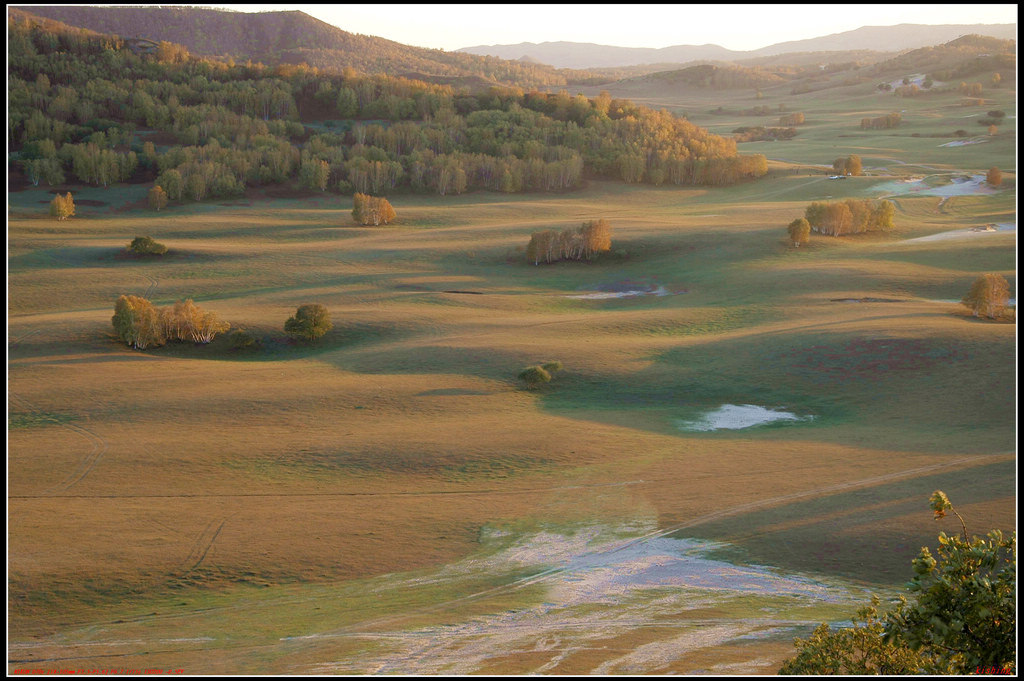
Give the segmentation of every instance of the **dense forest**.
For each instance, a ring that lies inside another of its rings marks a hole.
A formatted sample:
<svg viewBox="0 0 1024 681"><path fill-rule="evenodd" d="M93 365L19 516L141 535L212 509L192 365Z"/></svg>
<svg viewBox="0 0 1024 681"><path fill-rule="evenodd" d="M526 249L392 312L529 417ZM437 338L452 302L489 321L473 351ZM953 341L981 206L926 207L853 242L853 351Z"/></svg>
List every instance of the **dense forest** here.
<svg viewBox="0 0 1024 681"><path fill-rule="evenodd" d="M179 44L130 40L12 14L9 18L9 143L13 161L31 182L57 185L69 179L96 185L127 181L155 181L173 202L236 195L253 186L297 182L312 190L380 194L400 189L445 195L479 188L507 192L564 190L589 177L656 184L725 185L766 173L764 156L739 156L735 141L715 136L681 118L603 94L593 98L496 85L480 91L355 70L323 71L305 64L268 66L195 57Z"/></svg>

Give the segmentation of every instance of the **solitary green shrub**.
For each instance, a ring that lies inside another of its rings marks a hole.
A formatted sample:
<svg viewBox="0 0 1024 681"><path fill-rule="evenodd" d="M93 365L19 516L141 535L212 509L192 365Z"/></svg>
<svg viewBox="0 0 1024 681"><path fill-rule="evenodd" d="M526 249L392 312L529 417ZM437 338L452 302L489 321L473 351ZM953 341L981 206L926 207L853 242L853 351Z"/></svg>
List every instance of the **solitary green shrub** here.
<svg viewBox="0 0 1024 681"><path fill-rule="evenodd" d="M285 332L294 337L310 341L315 341L324 335L333 327L327 308L319 304L305 304L298 307L296 314L285 322L284 328Z"/></svg>
<svg viewBox="0 0 1024 681"><path fill-rule="evenodd" d="M164 244L155 241L150 237L147 236L143 237L136 237L129 245L127 249L136 254L143 255L162 255L166 253L168 249Z"/></svg>
<svg viewBox="0 0 1024 681"><path fill-rule="evenodd" d="M539 365L528 367L521 371L518 377L527 384L528 388L533 389L544 383L551 382L551 374Z"/></svg>

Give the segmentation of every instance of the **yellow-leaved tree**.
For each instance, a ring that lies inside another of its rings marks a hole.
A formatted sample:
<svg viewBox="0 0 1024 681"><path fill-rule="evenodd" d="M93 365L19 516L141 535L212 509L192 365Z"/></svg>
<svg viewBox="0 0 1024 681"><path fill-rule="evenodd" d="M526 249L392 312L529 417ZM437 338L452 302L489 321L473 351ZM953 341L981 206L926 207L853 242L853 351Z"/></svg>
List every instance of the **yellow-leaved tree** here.
<svg viewBox="0 0 1024 681"><path fill-rule="evenodd" d="M58 218L58 220L64 220L75 215L75 208L72 196L70 192L62 196L58 193L50 203L50 215Z"/></svg>
<svg viewBox="0 0 1024 681"><path fill-rule="evenodd" d="M977 278L966 296L960 302L971 310L975 316L983 316L994 319L1000 316L1006 308L1009 300L1009 284L1003 276L992 273L987 273Z"/></svg>

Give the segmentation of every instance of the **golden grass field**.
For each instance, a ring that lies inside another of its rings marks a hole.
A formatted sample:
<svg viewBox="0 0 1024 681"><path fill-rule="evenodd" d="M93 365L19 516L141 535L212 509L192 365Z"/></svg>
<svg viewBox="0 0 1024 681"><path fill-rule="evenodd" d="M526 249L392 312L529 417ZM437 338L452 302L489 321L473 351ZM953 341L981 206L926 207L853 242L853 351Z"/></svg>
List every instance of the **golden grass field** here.
<svg viewBox="0 0 1024 681"><path fill-rule="evenodd" d="M787 245L784 227L812 200L871 195L874 184L900 177L895 169L833 184L808 162L772 162L768 179L727 189L652 188L600 182L564 195L392 196L399 221L383 229L352 226L350 197L271 199L259 196L152 212L129 208L147 187L74 188L75 198L99 200L64 223L46 216L47 189L35 188L8 195L8 467L9 669L183 669L187 673L694 673L773 673L815 622L845 620L871 592L890 594L910 577L910 560L939 532L959 528L932 521L926 498L942 488L976 533L1016 526L1015 323L978 321L956 302L980 273L999 272L1015 286L1015 230L968 239L907 244L906 239L988 223L1016 223L1014 174L1005 166L1006 189L985 197L897 196L896 232ZM539 537L578 538L577 554L627 540L633 548L652 538L718 541L717 558L817 578L848 595L836 602L683 589L656 608L650 593L634 594L630 623L616 625L610 602L551 601L566 563L498 560ZM260 350L232 351L223 335L207 346L172 345L139 353L117 342L109 319L120 294L143 295L162 307L184 297L263 338ZM601 218L613 224L613 252L593 262L533 267L522 254L531 233ZM815 416L813 421L707 433L684 432L678 422L723 404L757 404ZM335 328L314 345L287 341L282 323L307 301L328 306ZM562 609L556 620L522 620L522 639L498 638L497 617L524 616L549 600ZM528 391L514 379L523 367L549 359L565 365L551 384ZM163 259L125 259L118 252L139 235L151 236L171 249ZM657 286L671 295L582 300L571 295Z"/></svg>

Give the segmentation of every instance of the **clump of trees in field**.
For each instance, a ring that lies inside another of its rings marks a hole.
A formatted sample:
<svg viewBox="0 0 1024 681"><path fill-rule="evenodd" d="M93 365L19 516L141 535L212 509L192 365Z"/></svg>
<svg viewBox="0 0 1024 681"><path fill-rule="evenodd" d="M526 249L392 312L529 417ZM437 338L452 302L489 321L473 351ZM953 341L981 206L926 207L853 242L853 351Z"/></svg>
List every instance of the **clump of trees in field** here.
<svg viewBox="0 0 1024 681"><path fill-rule="evenodd" d="M804 218L798 218L790 223L787 228L788 235L794 247L798 247L809 242L809 238L811 227L808 221Z"/></svg>
<svg viewBox="0 0 1024 681"><path fill-rule="evenodd" d="M159 309L148 300L139 296L121 295L116 303L112 323L118 338L131 347L138 349L161 346L170 341L189 341L206 344L212 341L217 334L228 330L229 324L220 320L216 313L204 311L190 299L176 302L173 306Z"/></svg>
<svg viewBox="0 0 1024 681"><path fill-rule="evenodd" d="M49 214L59 220L64 220L75 215L75 208L72 195L69 191L66 195L57 194L50 203Z"/></svg>
<svg viewBox="0 0 1024 681"><path fill-rule="evenodd" d="M529 366L525 368L519 373L518 378L526 384L527 388L534 389L545 383L549 383L557 372L562 370L563 366L560 361L552 361L541 364Z"/></svg>
<svg viewBox="0 0 1024 681"><path fill-rule="evenodd" d="M287 334L295 338L312 342L326 334L333 326L327 308L320 304L303 304L298 307L295 315L286 320L284 330Z"/></svg>
<svg viewBox="0 0 1024 681"><path fill-rule="evenodd" d="M577 260L590 259L596 254L611 250L611 226L605 219L583 223L579 228L569 228L560 232L549 230L532 234L526 250L527 259L536 266L541 262L549 263L561 260Z"/></svg>
<svg viewBox="0 0 1024 681"><path fill-rule="evenodd" d="M888 231L892 229L896 206L889 200L848 199L843 201L833 202L813 202L806 208L804 217L813 231L826 235L837 236L874 231Z"/></svg>
<svg viewBox="0 0 1024 681"><path fill-rule="evenodd" d="M868 130L897 128L900 124L902 119L900 112L893 112L884 116L872 118L863 118L860 125L861 129Z"/></svg>
<svg viewBox="0 0 1024 681"><path fill-rule="evenodd" d="M805 115L801 112L793 112L780 116L779 121L779 126L789 127L805 124Z"/></svg>
<svg viewBox="0 0 1024 681"><path fill-rule="evenodd" d="M129 244L128 249L130 252L138 255L163 255L168 251L167 246L154 240L148 236L136 237Z"/></svg>
<svg viewBox="0 0 1024 681"><path fill-rule="evenodd" d="M353 197L353 208L352 215L355 222L362 225L378 226L382 224L388 224L396 218L396 213L392 206L386 198L376 197L361 193L356 193Z"/></svg>
<svg viewBox="0 0 1024 681"><path fill-rule="evenodd" d="M834 630L822 623L807 640L795 639L798 654L784 663L779 674L810 675L866 675L889 674L918 675L1015 674L1016 654L1016 533L1006 536L994 529L984 537L969 537L965 524L944 493L937 489L930 498L930 506L939 520L950 510L960 519L962 530L958 536L939 533L937 558L925 547L912 563L914 575L908 586L911 598L900 596L893 610L882 614L877 596L852 619L855 625Z"/></svg>
<svg viewBox="0 0 1024 681"><path fill-rule="evenodd" d="M851 156L837 158L833 163L833 168L837 174L853 176L859 176L863 174L863 170L861 158L857 155L849 155Z"/></svg>
<svg viewBox="0 0 1024 681"><path fill-rule="evenodd" d="M1009 285L1005 277L994 273L987 273L977 278L969 291L960 302L971 310L974 316L982 316L992 319L1000 318L1007 308L1010 295Z"/></svg>

